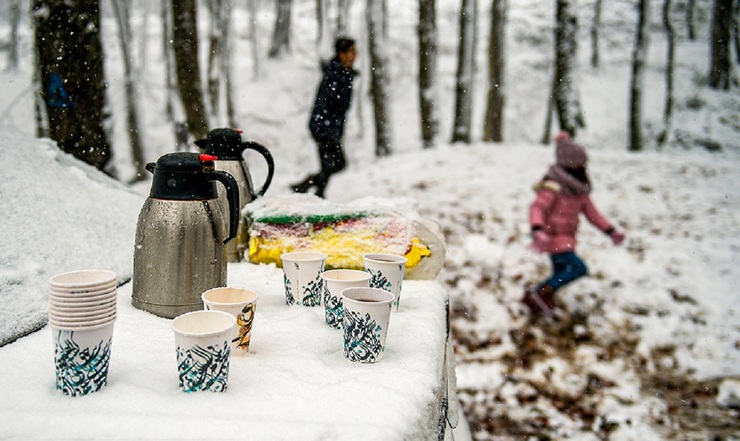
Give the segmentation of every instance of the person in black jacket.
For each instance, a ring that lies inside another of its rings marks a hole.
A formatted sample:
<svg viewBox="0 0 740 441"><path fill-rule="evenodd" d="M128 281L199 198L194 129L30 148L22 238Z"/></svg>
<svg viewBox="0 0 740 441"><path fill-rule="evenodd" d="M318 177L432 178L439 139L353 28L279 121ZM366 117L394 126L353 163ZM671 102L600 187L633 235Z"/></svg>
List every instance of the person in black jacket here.
<svg viewBox="0 0 740 441"><path fill-rule="evenodd" d="M310 175L300 182L291 186L294 192L305 193L313 187L317 187L315 193L320 197L324 197L324 193L329 181L330 176L344 169L346 162L341 142L347 112L350 106L352 95L352 80L359 73L352 69L356 56L355 40L348 38L338 38L335 43L335 57L323 66L323 78L318 89L312 113L309 122L309 128L313 137L317 144L321 165L321 169L318 173Z"/></svg>

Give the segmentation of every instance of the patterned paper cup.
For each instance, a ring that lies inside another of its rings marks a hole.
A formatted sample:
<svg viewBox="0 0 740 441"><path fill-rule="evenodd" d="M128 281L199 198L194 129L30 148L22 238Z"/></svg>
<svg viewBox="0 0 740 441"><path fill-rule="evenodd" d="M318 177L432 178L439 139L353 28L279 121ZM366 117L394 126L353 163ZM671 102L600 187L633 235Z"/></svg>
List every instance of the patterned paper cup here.
<svg viewBox="0 0 740 441"><path fill-rule="evenodd" d="M383 289L392 292L395 297L394 306L399 307L402 284L405 274L405 267L407 260L405 257L391 254L374 253L363 255L364 266L365 270L371 274L370 287Z"/></svg>
<svg viewBox="0 0 740 441"><path fill-rule="evenodd" d="M56 378L56 389L70 396L80 396L99 391L107 384L114 321L109 321L100 325L85 327L78 329L70 329L50 323L55 349L54 355Z"/></svg>
<svg viewBox="0 0 740 441"><path fill-rule="evenodd" d="M353 287L369 287L370 274L365 271L342 269L323 271L322 276L324 287L323 301L325 309L325 322L331 327L337 329L341 329L342 325L343 307L341 296L341 292L346 288Z"/></svg>
<svg viewBox="0 0 740 441"><path fill-rule="evenodd" d="M179 376L179 384L182 391L187 392L207 391L222 392L226 390L228 381L231 341L236 320L233 315L220 311L209 311L203 310L183 314L175 318L171 325L175 335L177 360Z"/></svg>
<svg viewBox="0 0 740 441"><path fill-rule="evenodd" d="M248 353L251 340L251 334L256 308L256 303L260 295L253 291L241 288L223 287L219 287L205 291L201 296L206 310L211 310L227 312L236 318L235 332L231 344L232 355L244 355Z"/></svg>
<svg viewBox="0 0 740 441"><path fill-rule="evenodd" d="M344 289L341 294L344 306L343 321L344 353L346 358L353 362L368 363L374 363L382 360L384 356L385 344L391 311L391 304L394 299L394 295L387 291L376 288L354 287Z"/></svg>
<svg viewBox="0 0 740 441"><path fill-rule="evenodd" d="M286 300L286 304L290 305L295 304L305 306L316 306L321 304L321 297L323 294L323 287L321 273L323 272L327 255L319 252L291 252L281 254L282 265L284 272L284 281Z"/></svg>

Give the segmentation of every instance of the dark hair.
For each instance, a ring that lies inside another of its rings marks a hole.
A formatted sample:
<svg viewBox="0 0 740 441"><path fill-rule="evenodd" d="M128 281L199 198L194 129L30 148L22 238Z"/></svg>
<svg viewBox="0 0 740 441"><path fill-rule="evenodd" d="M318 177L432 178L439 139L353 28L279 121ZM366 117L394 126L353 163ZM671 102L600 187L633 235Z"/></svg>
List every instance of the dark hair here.
<svg viewBox="0 0 740 441"><path fill-rule="evenodd" d="M335 54L343 53L355 46L355 40L351 38L347 37L341 37L336 39L335 44Z"/></svg>

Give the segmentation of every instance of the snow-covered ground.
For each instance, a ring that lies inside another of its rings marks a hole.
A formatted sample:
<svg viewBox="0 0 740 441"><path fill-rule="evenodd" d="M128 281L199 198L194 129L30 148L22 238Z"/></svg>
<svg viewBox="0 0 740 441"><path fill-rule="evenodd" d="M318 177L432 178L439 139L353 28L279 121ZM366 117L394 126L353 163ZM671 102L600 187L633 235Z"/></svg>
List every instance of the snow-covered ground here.
<svg viewBox="0 0 740 441"><path fill-rule="evenodd" d="M440 146L424 151L419 140L415 70L415 3L395 4L390 22L393 106L393 156L374 158L366 55L361 51L358 67L363 70L345 138L349 169L332 180L326 196L332 201L345 202L369 195L403 200L443 229L448 243L448 260L441 276L451 294L459 392L474 439L519 439L528 435L564 439L695 439L740 437L737 409L738 380L740 376L740 273L738 269L740 209L740 93L711 91L704 85L708 63L708 1L698 1L699 40L687 42L680 10L675 15L680 39L677 51L676 110L672 140L662 150L651 141L641 153L626 152L629 65L635 15L632 1L604 2L600 69L587 68L591 2L583 2L580 87L587 127L576 137L588 150L596 205L628 234L624 246L614 248L606 237L586 224L581 227L579 253L590 267L590 276L564 289L558 298L568 317L555 325L532 320L519 303L524 285L546 277L550 262L528 250L527 208L533 197L531 187L553 160L553 146L541 144L550 73L552 4L531 0L510 2L507 55L505 142L500 144L449 145L454 79L458 1L439 1L440 62L439 71ZM32 141L33 116L30 86L30 29L24 28L24 61L19 71L0 73L0 147L6 162L0 177L0 309L2 338L43 324L47 296L42 288L48 275L70 267L105 264L124 276L130 274L132 231L148 182L123 190L129 195L116 213L95 211L96 199L121 185L74 165L46 142ZM281 60L262 60L260 78L253 79L245 28L236 30L236 116L246 137L266 144L275 157L276 175L268 196L287 193L288 185L319 166L306 126L318 75L312 0L295 1L293 53ZM147 160L153 161L174 146L173 130L165 119L157 20L150 16L148 36L146 63L142 63L141 112ZM124 136L123 85L113 23L104 21L107 55L117 172L124 182L133 175ZM652 140L662 127L664 44L655 4L645 97L646 139ZM488 4L482 7L473 137L479 137L485 93L485 41ZM273 10L263 3L257 21L262 53L266 50ZM353 27L363 50L361 2L354 2ZM248 156L257 183L264 174L261 159ZM246 23L247 13L242 8L233 12L234 23ZM705 149L707 143L721 145L720 152Z"/></svg>

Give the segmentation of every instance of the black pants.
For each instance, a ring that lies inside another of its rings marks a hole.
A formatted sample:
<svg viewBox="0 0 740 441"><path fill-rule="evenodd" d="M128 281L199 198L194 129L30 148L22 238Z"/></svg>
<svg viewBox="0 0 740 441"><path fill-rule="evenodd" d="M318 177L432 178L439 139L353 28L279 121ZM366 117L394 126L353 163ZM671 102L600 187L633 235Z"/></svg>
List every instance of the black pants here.
<svg viewBox="0 0 740 441"><path fill-rule="evenodd" d="M346 162L342 146L339 140L330 139L326 140L317 140L319 155L320 156L321 168L320 172L312 176L311 179L316 187L316 194L321 197L324 197L324 192L331 176L332 175L342 170L346 167Z"/></svg>

